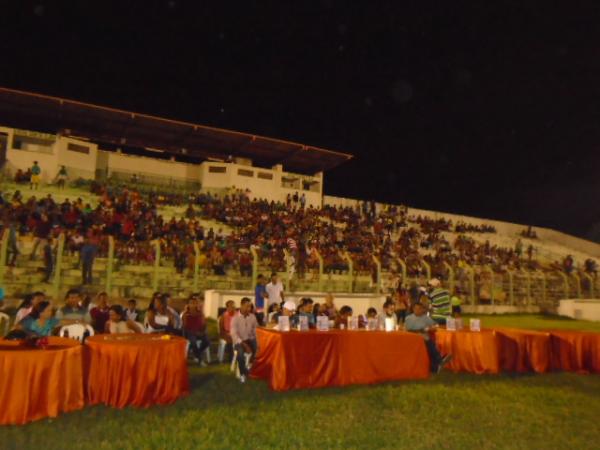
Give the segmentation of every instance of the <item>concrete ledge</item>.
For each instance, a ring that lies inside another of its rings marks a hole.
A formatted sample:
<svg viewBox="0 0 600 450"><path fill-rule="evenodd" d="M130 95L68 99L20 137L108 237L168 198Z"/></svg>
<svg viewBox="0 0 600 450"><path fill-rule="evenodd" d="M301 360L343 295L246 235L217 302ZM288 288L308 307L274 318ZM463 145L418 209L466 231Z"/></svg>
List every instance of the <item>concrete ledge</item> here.
<svg viewBox="0 0 600 450"><path fill-rule="evenodd" d="M566 299L560 301L560 305L558 309L558 314L564 316L580 320L600 321L600 300L596 299Z"/></svg>
<svg viewBox="0 0 600 450"><path fill-rule="evenodd" d="M500 314L523 313L540 313L541 311L540 307L535 305L523 306L501 305L463 305L462 308L463 313L472 314Z"/></svg>

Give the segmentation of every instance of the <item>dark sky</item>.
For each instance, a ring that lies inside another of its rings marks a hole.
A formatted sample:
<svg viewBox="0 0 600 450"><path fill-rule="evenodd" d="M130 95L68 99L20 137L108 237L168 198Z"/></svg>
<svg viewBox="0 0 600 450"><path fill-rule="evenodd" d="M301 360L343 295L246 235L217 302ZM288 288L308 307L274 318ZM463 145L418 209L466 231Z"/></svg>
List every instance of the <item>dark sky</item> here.
<svg viewBox="0 0 600 450"><path fill-rule="evenodd" d="M353 153L356 159L326 174L326 193L404 203L413 206L547 226L584 236L600 218L600 8L598 2L456 1L432 2L336 2L218 2L173 0L156 2L0 1L0 85L271 136Z"/></svg>

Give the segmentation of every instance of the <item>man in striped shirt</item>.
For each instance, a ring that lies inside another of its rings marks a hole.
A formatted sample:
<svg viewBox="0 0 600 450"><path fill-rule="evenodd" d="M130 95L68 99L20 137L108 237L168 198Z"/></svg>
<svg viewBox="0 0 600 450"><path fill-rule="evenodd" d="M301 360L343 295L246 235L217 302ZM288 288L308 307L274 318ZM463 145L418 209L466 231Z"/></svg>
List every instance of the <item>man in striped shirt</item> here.
<svg viewBox="0 0 600 450"><path fill-rule="evenodd" d="M429 296L431 308L431 318L437 323L444 326L446 323L446 319L451 316L452 311L451 306L451 300L449 291L441 287L440 279L434 278L428 282L430 288L429 292Z"/></svg>

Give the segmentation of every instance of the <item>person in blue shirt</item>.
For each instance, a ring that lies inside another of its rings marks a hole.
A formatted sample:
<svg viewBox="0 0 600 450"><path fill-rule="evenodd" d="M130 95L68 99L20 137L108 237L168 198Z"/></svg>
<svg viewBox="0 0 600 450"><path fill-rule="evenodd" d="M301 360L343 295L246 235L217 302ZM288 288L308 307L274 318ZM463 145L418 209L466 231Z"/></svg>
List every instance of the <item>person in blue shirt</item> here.
<svg viewBox="0 0 600 450"><path fill-rule="evenodd" d="M423 336L430 360L430 366L431 372L438 373L442 370L445 364L450 361L451 355L449 354L442 358L434 342L429 333L435 331L437 326L436 322L430 317L426 315L426 308L420 303L413 304L413 313L406 317L404 325L406 331L420 334Z"/></svg>
<svg viewBox="0 0 600 450"><path fill-rule="evenodd" d="M291 319L291 325L295 327L298 326L301 316L307 317L308 324L309 328L315 328L316 324L316 320L313 311L313 299L306 297L301 299L297 312Z"/></svg>
<svg viewBox="0 0 600 450"><path fill-rule="evenodd" d="M264 312L265 304L265 298L266 294L265 279L264 275L260 274L257 278L257 284L255 288L255 307L256 317L259 324L263 325L265 316Z"/></svg>
<svg viewBox="0 0 600 450"><path fill-rule="evenodd" d="M43 301L38 303L28 316L27 316L19 323L18 327L22 329L28 334L38 336L48 336L52 335L54 330L62 323L53 316L53 310L49 301Z"/></svg>

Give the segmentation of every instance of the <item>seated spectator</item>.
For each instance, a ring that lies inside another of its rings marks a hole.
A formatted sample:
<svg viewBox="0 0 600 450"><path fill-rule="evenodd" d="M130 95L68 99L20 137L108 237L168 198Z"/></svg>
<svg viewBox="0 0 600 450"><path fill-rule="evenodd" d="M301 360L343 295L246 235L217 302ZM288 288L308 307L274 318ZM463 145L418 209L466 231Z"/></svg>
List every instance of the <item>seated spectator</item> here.
<svg viewBox="0 0 600 450"><path fill-rule="evenodd" d="M210 342L207 336L206 329L206 321L203 310L204 304L204 299L197 294L193 294L189 299L181 315L183 326L183 334L190 344L190 348L194 355L197 362L202 362L202 365L205 366L202 356L205 350L210 347Z"/></svg>
<svg viewBox="0 0 600 450"><path fill-rule="evenodd" d="M377 311L374 307L370 307L367 311L366 316L367 319L377 319L378 315Z"/></svg>
<svg viewBox="0 0 600 450"><path fill-rule="evenodd" d="M18 326L22 330L31 335L38 336L48 336L52 335L56 328L63 324L60 320L54 317L53 310L50 302L43 300L36 305L30 313L29 315L22 319Z"/></svg>
<svg viewBox="0 0 600 450"><path fill-rule="evenodd" d="M296 305L292 300L288 300L283 303L283 305L277 313L272 316L272 323L276 326L273 328L278 329L279 316L286 316L290 318L290 325L292 325L292 318L297 309Z"/></svg>
<svg viewBox="0 0 600 450"><path fill-rule="evenodd" d="M344 305L339 311L335 318L334 328L342 328L342 326L347 329L348 325L348 319L353 316L353 311L350 306Z"/></svg>
<svg viewBox="0 0 600 450"><path fill-rule="evenodd" d="M248 277L252 276L252 259L250 254L247 249L242 249L239 253L238 261L240 274L242 276Z"/></svg>
<svg viewBox="0 0 600 450"><path fill-rule="evenodd" d="M106 328L106 324L109 319L109 307L108 296L106 292L100 292L96 298L96 306L90 310L90 315L92 318L92 325L96 333L104 333Z"/></svg>
<svg viewBox="0 0 600 450"><path fill-rule="evenodd" d="M410 302L407 290L403 288L400 288L394 293L393 298L395 305L395 311L398 323L403 323L410 305Z"/></svg>
<svg viewBox="0 0 600 450"><path fill-rule="evenodd" d="M232 346L231 331L231 323L237 312L236 310L234 301L230 300L225 303L226 309L219 317L218 320L219 337L226 342L226 348L231 350Z"/></svg>
<svg viewBox="0 0 600 450"><path fill-rule="evenodd" d="M298 312L293 316L292 321L292 326L297 326L299 323L300 317L306 317L308 321L309 328L315 328L316 324L316 320L313 314L313 300L307 297L301 299L301 302L298 308Z"/></svg>
<svg viewBox="0 0 600 450"><path fill-rule="evenodd" d="M140 333L142 332L134 321L127 319L124 311L121 305L112 305L109 309L109 319L105 323L104 333L111 334L134 333Z"/></svg>
<svg viewBox="0 0 600 450"><path fill-rule="evenodd" d="M257 347L256 340L256 332L257 322L255 316L250 313L251 300L245 296L241 301L240 308L240 313L233 318L231 325L231 335L234 348L237 352L237 361L240 374L240 382L244 383L249 373L249 369L246 365L246 353L251 354L251 359L255 355Z"/></svg>
<svg viewBox="0 0 600 450"><path fill-rule="evenodd" d="M57 311L56 316L57 319L66 324L80 323L87 324L91 324L92 319L88 310L84 305L80 305L81 297L79 291L76 289L71 289L66 293L65 305Z"/></svg>
<svg viewBox="0 0 600 450"><path fill-rule="evenodd" d="M280 303L273 303L269 305L268 310L268 317L267 324L277 323L276 316L277 318L281 311L281 307Z"/></svg>
<svg viewBox="0 0 600 450"><path fill-rule="evenodd" d="M147 326L148 331L152 333L158 332L159 333L170 333L177 334L177 330L174 325L176 321L174 314L168 309L167 302L169 298L169 294L163 294L155 297L149 306L146 314Z"/></svg>
<svg viewBox="0 0 600 450"><path fill-rule="evenodd" d="M32 294L27 294L24 299L22 303L18 307L15 319L15 325L17 324L24 318L31 313L31 312L36 305L45 299L45 294L39 291Z"/></svg>
<svg viewBox="0 0 600 450"><path fill-rule="evenodd" d="M337 309L334 303L334 298L332 294L330 293L329 292L325 298L326 312L326 313L330 320L335 320L335 318L337 314Z"/></svg>
<svg viewBox="0 0 600 450"><path fill-rule="evenodd" d="M392 320L394 328L394 330L398 322L396 314L395 305L394 301L388 298L383 305L382 310L382 314L380 320L385 326L385 320L388 319Z"/></svg>
<svg viewBox="0 0 600 450"><path fill-rule="evenodd" d="M324 303L315 303L313 307L313 311L312 311L315 323L316 323L316 318L320 316L327 316L326 311L326 304Z"/></svg>
<svg viewBox="0 0 600 450"><path fill-rule="evenodd" d="M182 329L182 322L181 318L179 314L174 308L169 305L171 299L171 295L169 294L163 294L163 296L166 300L167 304L167 308L170 313L173 317L174 319L174 323L173 325L175 329L180 330Z"/></svg>
<svg viewBox="0 0 600 450"><path fill-rule="evenodd" d="M422 335L424 339L430 360L430 369L432 373L438 373L442 370L444 365L451 359L451 355L449 354L442 358L430 334L436 330L437 325L431 318L427 316L425 307L419 303L418 303L413 306L413 313L408 316L405 321L405 329L406 331L418 333Z"/></svg>
<svg viewBox="0 0 600 450"><path fill-rule="evenodd" d="M140 314L136 307L138 305L137 304L136 300L132 298L128 300L127 304L127 308L124 313L127 320L130 320L135 322L138 321Z"/></svg>

